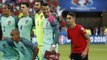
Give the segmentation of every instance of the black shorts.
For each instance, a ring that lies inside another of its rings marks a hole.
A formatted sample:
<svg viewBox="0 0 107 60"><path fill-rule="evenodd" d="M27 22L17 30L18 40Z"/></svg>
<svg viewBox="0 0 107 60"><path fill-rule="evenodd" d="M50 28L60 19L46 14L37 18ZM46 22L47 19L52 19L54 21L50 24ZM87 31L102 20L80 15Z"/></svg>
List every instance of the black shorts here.
<svg viewBox="0 0 107 60"><path fill-rule="evenodd" d="M88 60L88 55L84 58L83 59L80 53L73 53L70 55L70 59L73 60Z"/></svg>

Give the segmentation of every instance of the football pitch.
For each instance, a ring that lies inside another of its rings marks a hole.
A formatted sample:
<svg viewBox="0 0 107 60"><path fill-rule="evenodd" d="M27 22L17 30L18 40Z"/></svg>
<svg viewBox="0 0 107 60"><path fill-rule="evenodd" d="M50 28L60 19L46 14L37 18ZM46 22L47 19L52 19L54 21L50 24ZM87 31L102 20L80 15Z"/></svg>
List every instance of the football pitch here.
<svg viewBox="0 0 107 60"><path fill-rule="evenodd" d="M107 60L107 44L91 44L90 47L89 56L89 60ZM69 58L70 50L70 46L72 45L69 44L65 44L67 45L61 45L59 46L60 60L71 60Z"/></svg>

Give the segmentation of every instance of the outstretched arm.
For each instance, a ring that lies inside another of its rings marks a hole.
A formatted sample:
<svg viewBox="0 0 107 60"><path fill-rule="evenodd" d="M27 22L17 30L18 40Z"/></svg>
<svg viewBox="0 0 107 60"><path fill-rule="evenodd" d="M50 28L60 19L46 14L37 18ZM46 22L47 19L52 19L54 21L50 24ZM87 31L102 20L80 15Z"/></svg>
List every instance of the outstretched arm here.
<svg viewBox="0 0 107 60"><path fill-rule="evenodd" d="M48 22L49 20L50 24L53 29L53 37L54 43L52 44L57 44L58 43L59 33L59 25L56 21L55 17L51 15L51 16L48 17Z"/></svg>

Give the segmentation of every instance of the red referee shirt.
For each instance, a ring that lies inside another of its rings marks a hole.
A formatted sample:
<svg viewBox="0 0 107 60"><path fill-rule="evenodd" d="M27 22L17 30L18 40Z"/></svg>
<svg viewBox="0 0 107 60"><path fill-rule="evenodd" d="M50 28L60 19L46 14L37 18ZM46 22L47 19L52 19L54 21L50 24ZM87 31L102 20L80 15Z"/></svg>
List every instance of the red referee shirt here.
<svg viewBox="0 0 107 60"><path fill-rule="evenodd" d="M71 39L72 47L72 53L82 53L84 50L87 44L85 37L84 39L84 34L86 34L86 30L80 25L76 24L77 25L73 28L68 28L67 32L68 34L68 38Z"/></svg>

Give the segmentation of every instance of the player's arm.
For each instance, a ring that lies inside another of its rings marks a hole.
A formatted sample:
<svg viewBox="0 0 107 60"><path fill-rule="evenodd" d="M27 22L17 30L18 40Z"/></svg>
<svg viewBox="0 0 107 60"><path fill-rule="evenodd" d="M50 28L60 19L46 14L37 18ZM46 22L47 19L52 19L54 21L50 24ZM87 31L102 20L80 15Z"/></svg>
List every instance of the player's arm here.
<svg viewBox="0 0 107 60"><path fill-rule="evenodd" d="M15 22L15 28L18 28L18 20L17 16L11 16L14 18Z"/></svg>
<svg viewBox="0 0 107 60"><path fill-rule="evenodd" d="M89 44L90 46L90 41L91 41L89 36L86 32L86 31L82 26L81 31L82 33L87 42L87 44L84 50L81 55L83 58L86 57L87 53L88 55Z"/></svg>
<svg viewBox="0 0 107 60"><path fill-rule="evenodd" d="M85 58L88 53L90 43L90 39L88 35L89 34L85 34L84 36L86 39L87 43L86 47L82 53L81 55L83 59L84 58Z"/></svg>
<svg viewBox="0 0 107 60"><path fill-rule="evenodd" d="M30 34L31 38L34 37L34 31L35 25L34 16L30 16L32 20L32 26Z"/></svg>
<svg viewBox="0 0 107 60"><path fill-rule="evenodd" d="M18 28L18 21L19 21L17 17L15 15L14 19L15 17L15 27Z"/></svg>
<svg viewBox="0 0 107 60"><path fill-rule="evenodd" d="M57 25L60 25L56 23L58 22L56 22L54 17L52 16L51 15L48 19L49 23L50 21L51 26L53 29L53 37L54 43L52 44L57 44L58 43L59 35L59 26Z"/></svg>
<svg viewBox="0 0 107 60"><path fill-rule="evenodd" d="M25 39L24 40L23 38L21 42L25 44L24 45L32 49L33 53L33 55L32 60L35 60L39 50L37 46L38 45L33 44L32 42Z"/></svg>
<svg viewBox="0 0 107 60"><path fill-rule="evenodd" d="M36 45L33 50L34 54L33 55L32 60L35 60L38 53L39 49Z"/></svg>
<svg viewBox="0 0 107 60"><path fill-rule="evenodd" d="M90 41L91 41L89 36L90 35L86 34L83 36L85 37L87 41L87 45L85 49L85 50L89 49Z"/></svg>
<svg viewBox="0 0 107 60"><path fill-rule="evenodd" d="M4 40L11 46L14 46L14 44L12 40L10 38L6 37L5 38Z"/></svg>

